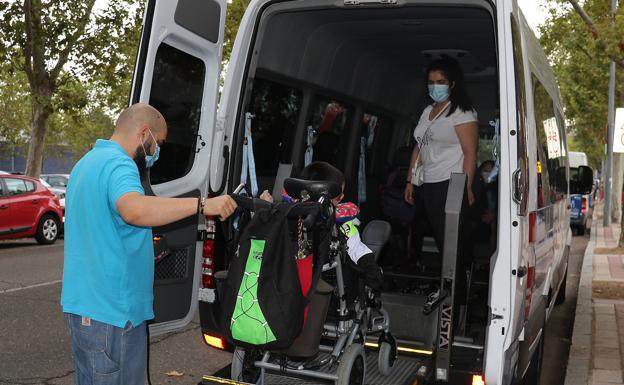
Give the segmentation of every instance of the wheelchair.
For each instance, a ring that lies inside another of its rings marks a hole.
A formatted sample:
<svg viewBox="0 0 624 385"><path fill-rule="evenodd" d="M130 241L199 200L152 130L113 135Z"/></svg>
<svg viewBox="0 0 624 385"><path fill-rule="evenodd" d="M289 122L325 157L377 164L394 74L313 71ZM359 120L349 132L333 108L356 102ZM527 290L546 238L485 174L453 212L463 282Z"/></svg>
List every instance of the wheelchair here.
<svg viewBox="0 0 624 385"><path fill-rule="evenodd" d="M268 351L251 348L235 347L231 368L231 380L257 384L267 384L267 375L275 375L307 379L316 379L340 385L365 385L367 364L365 344L379 348L377 363L379 373L386 376L390 373L397 357L397 345L390 332L390 319L379 298L363 281L359 275L350 289L354 289L358 292L348 300L345 284L345 270L356 268L347 255L346 239L342 236L336 224L334 207L330 200L341 193L341 187L334 183L302 180L290 178L283 182L287 194L301 202L315 202L307 213L299 212L299 224L305 216L303 223L310 241L317 243L310 249L317 250L313 263L320 272L319 277L310 289L307 318L300 334L289 349L278 351ZM373 220L362 230L362 241L373 251L376 259L390 236L392 230L386 221ZM260 207L267 207L270 203L254 198L231 194L243 211L252 212ZM377 337L377 343L367 343Z"/></svg>

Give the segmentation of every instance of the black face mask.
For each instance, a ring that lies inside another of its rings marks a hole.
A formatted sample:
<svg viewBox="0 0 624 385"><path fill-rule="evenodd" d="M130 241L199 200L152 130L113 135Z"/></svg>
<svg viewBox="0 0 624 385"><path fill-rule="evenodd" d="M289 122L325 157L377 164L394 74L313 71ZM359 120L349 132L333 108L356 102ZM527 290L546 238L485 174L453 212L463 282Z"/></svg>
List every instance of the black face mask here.
<svg viewBox="0 0 624 385"><path fill-rule="evenodd" d="M143 181L145 178L147 172L147 168L145 156L146 156L143 146L139 145L136 150L135 155L133 159L135 163L137 166L141 181Z"/></svg>

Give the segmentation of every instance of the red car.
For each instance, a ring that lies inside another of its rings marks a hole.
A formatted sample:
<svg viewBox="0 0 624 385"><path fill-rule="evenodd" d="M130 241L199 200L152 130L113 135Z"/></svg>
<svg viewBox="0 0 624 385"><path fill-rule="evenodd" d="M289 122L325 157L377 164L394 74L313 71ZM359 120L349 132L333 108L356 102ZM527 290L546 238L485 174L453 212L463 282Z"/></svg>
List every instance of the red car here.
<svg viewBox="0 0 624 385"><path fill-rule="evenodd" d="M2 174L0 178L0 240L28 237L35 237L40 244L51 244L55 242L61 232L63 220L63 211L58 198L51 192L37 179L24 176Z"/></svg>

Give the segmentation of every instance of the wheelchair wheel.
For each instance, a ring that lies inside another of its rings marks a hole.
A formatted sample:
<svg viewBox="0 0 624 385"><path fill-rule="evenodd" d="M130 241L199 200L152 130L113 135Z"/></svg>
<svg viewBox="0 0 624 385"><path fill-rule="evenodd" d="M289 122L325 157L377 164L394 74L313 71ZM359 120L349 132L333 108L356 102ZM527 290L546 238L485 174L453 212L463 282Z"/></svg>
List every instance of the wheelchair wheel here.
<svg viewBox="0 0 624 385"><path fill-rule="evenodd" d="M394 346L390 343L385 341L380 344L379 348L378 359L378 368L380 373L384 376L389 375L396 361L397 353L396 346Z"/></svg>
<svg viewBox="0 0 624 385"><path fill-rule="evenodd" d="M259 360L263 357L260 351L247 351L240 347L236 347L232 357L231 372L231 379L235 381L239 381L252 383L256 383L260 376L260 369L254 366L254 362Z"/></svg>
<svg viewBox="0 0 624 385"><path fill-rule="evenodd" d="M366 367L366 363L363 346L360 344L354 343L346 349L341 358L337 372L338 378L335 384L338 385L364 385Z"/></svg>

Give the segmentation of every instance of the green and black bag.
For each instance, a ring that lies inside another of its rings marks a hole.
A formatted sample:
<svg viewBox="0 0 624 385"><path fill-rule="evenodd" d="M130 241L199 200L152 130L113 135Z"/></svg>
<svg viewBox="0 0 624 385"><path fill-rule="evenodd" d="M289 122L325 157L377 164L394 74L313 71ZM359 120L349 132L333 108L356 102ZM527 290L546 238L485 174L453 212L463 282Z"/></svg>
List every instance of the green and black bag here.
<svg viewBox="0 0 624 385"><path fill-rule="evenodd" d="M235 346L276 350L288 348L300 333L303 325L304 309L308 301L303 295L298 276L296 257L296 246L289 233L288 213L294 206L289 204L278 204L268 208L259 208L243 229L238 243L238 247L231 259L223 301L223 309L225 334Z"/></svg>

